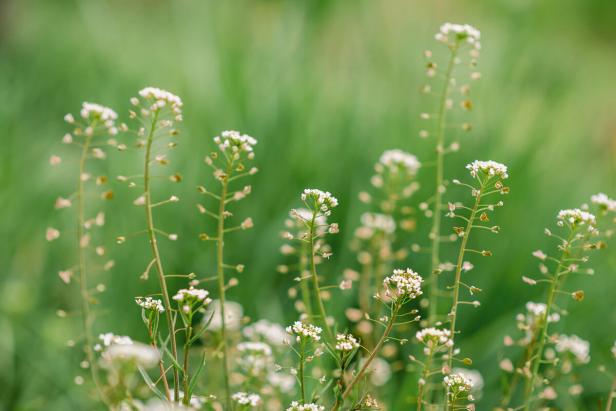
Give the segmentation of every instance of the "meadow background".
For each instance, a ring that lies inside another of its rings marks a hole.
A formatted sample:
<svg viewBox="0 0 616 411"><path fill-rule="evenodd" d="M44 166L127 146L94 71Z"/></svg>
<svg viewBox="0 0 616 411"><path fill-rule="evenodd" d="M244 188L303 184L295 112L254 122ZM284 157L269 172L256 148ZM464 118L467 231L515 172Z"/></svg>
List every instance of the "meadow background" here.
<svg viewBox="0 0 616 411"><path fill-rule="evenodd" d="M0 15L0 410L88 410L83 390L73 384L81 355L65 346L68 338L79 338L78 318L58 319L56 311L77 309L76 290L61 283L56 272L71 263L70 242L46 243L46 226L67 227L72 221L52 209L56 196L70 194L76 175L69 157L78 155L59 141L67 129L61 118L67 111L77 112L82 100L99 102L125 114L129 98L146 85L160 86L178 94L185 100L183 134L170 166L186 177L180 186L161 185L160 191L178 193L183 201L160 212L160 227L183 234L176 243L164 244L164 258L171 271L212 273L212 245L194 239L205 223L194 207L197 196L194 187L210 176L201 158L212 149L211 138L226 129L237 129L258 138L256 165L262 170L253 178L253 194L236 209L238 216L252 216L256 228L232 238L228 261L246 263L247 269L228 297L243 304L246 315L288 323L295 318L285 291L292 281L274 269L281 263L279 232L289 208L299 206L299 191L308 186L332 191L341 201L331 220L340 222L341 234L334 241L334 258L320 270L333 281L355 261L347 246L364 206L357 202L357 192L367 188L373 164L384 149L401 148L429 163L432 144L416 137L423 125L417 115L432 103L417 92L424 80L422 50L440 50L432 38L443 21L470 23L482 30L481 79L474 88L473 132L461 138L461 152L447 158L447 176L464 176L463 165L475 159L490 159L509 164L511 193L496 218L503 231L496 239L485 237L495 257L481 260L469 275L482 289L480 309L462 311L460 344L487 381L478 409L483 411L495 405L500 393L497 360L505 333L515 329L514 317L528 300L541 298L541 288L526 287L519 278L537 267L529 253L537 248L548 249L549 241L541 234L560 208L575 207L599 190L616 195L616 30L616 3L608 0L484 0L480 1L342 0L338 1L90 0L1 0ZM96 332L111 330L143 340L140 318L131 297L145 292L138 277L149 260L144 238L117 247L114 237L140 228L142 213L129 205L136 193L117 187L115 199L107 206L109 251L119 268L97 277L109 290L101 296ZM571 315L563 319L567 330L591 341L592 362L583 368L585 409L596 409L597 398L606 394L610 382L595 370L599 364L615 365L609 351L616 335L616 254L613 247L594 258L595 277L572 277L569 288L586 290L585 302L571 305ZM140 166L136 156L111 155L110 174L128 174ZM65 158L64 169L50 171L48 159L53 152ZM403 396L407 382L399 373L390 388ZM420 174L422 185L430 186L430 171ZM419 218L418 236L423 236L427 220ZM342 317L344 298L332 311Z"/></svg>

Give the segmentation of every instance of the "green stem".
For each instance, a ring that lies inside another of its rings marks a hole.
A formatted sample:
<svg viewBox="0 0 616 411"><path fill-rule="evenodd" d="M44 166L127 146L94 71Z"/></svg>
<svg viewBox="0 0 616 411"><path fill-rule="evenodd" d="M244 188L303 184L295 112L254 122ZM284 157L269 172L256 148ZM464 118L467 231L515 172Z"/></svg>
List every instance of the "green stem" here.
<svg viewBox="0 0 616 411"><path fill-rule="evenodd" d="M307 264L307 258L306 256L307 252L305 244L302 243L301 246L299 262L299 271L301 280L300 285L301 292L302 296L302 300L304 305L305 311L309 318L312 322L314 316L311 302L309 280L308 278L304 278L304 273L306 272Z"/></svg>
<svg viewBox="0 0 616 411"><path fill-rule="evenodd" d="M310 264L313 286L313 290L323 325L328 335L329 340L333 342L334 338L331 328L327 322L327 316L321 295L315 260L315 252L316 224L317 211L314 210L309 230L310 240Z"/></svg>
<svg viewBox="0 0 616 411"><path fill-rule="evenodd" d="M232 161L228 159L225 175L221 180L222 188L219 205L217 233L217 276L219 293L221 326L221 340L223 375L225 391L226 410L231 410L231 396L229 380L228 349L227 344L225 309L226 294L224 270L224 236L225 228L224 224L225 214L225 200L227 196L229 183L228 179L233 165Z"/></svg>
<svg viewBox="0 0 616 411"><path fill-rule="evenodd" d="M189 392L189 375L188 371L189 355L190 341L192 337L192 325L191 327L192 319L192 315L190 315L187 322L188 322L186 332L186 341L184 345L183 377L184 395L183 401L184 405L189 405L191 396Z"/></svg>
<svg viewBox="0 0 616 411"><path fill-rule="evenodd" d="M450 331L452 340L455 341L457 310L459 303L459 292L462 270L466 248L481 199L484 188L484 183L482 182L479 190L476 196L474 204L464 232L463 238L460 247L457 260L453 290L453 301L450 313ZM450 371L452 369L453 359L454 343L449 347L448 356L448 365Z"/></svg>
<svg viewBox="0 0 616 411"><path fill-rule="evenodd" d="M430 368L432 361L434 350L431 348L429 352L428 358L423 368L422 373L423 384L420 384L418 389L417 404L417 411L421 411L423 403L423 397L425 386L427 385L428 381L429 374Z"/></svg>
<svg viewBox="0 0 616 411"><path fill-rule="evenodd" d="M301 400L302 404L305 404L305 378L304 374L305 370L304 371L305 363L305 338L301 337L300 350L299 373L300 384L300 388Z"/></svg>
<svg viewBox="0 0 616 411"><path fill-rule="evenodd" d="M616 395L616 376L613 380L610 390L609 396L607 402L605 411L611 411L613 403L614 398Z"/></svg>
<svg viewBox="0 0 616 411"><path fill-rule="evenodd" d="M175 327L172 316L172 310L168 290L161 258L157 243L156 231L153 217L150 182L150 168L152 145L158 117L158 111L155 111L147 138L144 171L144 189L147 233L155 263L164 304L169 336L171 343L172 354L176 363L178 357L175 331ZM176 367L173 367L174 389L174 400L179 402L179 373ZM166 373L160 376L166 380Z"/></svg>
<svg viewBox="0 0 616 411"><path fill-rule="evenodd" d="M440 99L439 108L437 119L436 146L436 171L435 204L433 214L432 228L430 232L432 237L431 254L430 288L428 325L435 324L438 312L438 300L439 296L438 283L438 273L440 261L439 251L440 243L440 235L442 199L442 191L444 175L444 143L446 108L452 74L458 49L456 45L452 50L445 77L445 82Z"/></svg>
<svg viewBox="0 0 616 411"><path fill-rule="evenodd" d="M162 378L163 383L167 400L171 401L171 395L167 379L167 378L162 377L166 375L163 359L161 355L159 362L159 371ZM152 324L150 320L148 327L148 334L150 338L151 345L154 349L158 350L158 348L156 340L156 336L152 328Z"/></svg>
<svg viewBox="0 0 616 411"><path fill-rule="evenodd" d="M80 289L82 317L85 339L85 345L84 349L89 366L92 378L100 398L105 404L109 405L108 400L102 389L98 374L98 367L93 350L94 340L92 332L93 319L90 308L90 295L88 290L88 286L85 249L81 244L82 239L85 233L85 182L82 177L85 172L85 166L92 138L92 135L84 137L85 139L79 164L78 189L78 205L77 210L78 216L77 239L77 245L79 252L79 265Z"/></svg>

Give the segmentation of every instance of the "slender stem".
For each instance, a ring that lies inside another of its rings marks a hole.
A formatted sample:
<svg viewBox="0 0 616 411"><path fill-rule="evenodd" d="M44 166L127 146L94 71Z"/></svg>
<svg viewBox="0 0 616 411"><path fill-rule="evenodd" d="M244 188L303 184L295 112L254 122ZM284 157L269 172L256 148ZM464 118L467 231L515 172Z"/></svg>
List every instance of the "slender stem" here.
<svg viewBox="0 0 616 411"><path fill-rule="evenodd" d="M301 400L302 404L305 404L305 378L304 374L305 360L305 338L302 338L300 345L300 353L299 370L300 388Z"/></svg>
<svg viewBox="0 0 616 411"><path fill-rule="evenodd" d="M300 283L300 287L302 296L302 300L304 305L305 311L311 321L314 315L313 312L311 299L310 294L310 290L309 279L304 277L304 273L306 272L307 264L307 260L306 253L307 255L306 245L302 242L301 247L299 261L299 272L301 280Z"/></svg>
<svg viewBox="0 0 616 411"><path fill-rule="evenodd" d="M231 410L231 395L229 381L229 375L228 354L226 328L225 307L226 295L224 269L224 238L225 228L224 224L225 214L225 199L227 195L229 182L228 180L233 164L231 160L228 160L225 175L221 180L222 189L220 197L218 217L217 236L217 276L219 293L221 326L221 341L223 374L225 393L226 409Z"/></svg>
<svg viewBox="0 0 616 411"><path fill-rule="evenodd" d="M150 129L147 138L144 171L144 189L147 232L159 280L165 311L169 335L171 343L172 354L176 363L178 358L177 351L177 345L175 331L175 327L172 316L172 310L163 267L157 243L156 232L152 210L152 206L150 182L150 168L152 145L158 117L158 111L156 111L153 117ZM179 402L179 373L176 367L173 367L174 389L174 400ZM166 373L160 376L166 380Z"/></svg>
<svg viewBox="0 0 616 411"><path fill-rule="evenodd" d="M432 362L434 351L431 347L430 349L427 360L424 366L422 372L422 377L423 383L419 385L418 391L417 402L417 411L421 411L423 403L423 396L425 387L427 384L427 380L429 377L430 367Z"/></svg>
<svg viewBox="0 0 616 411"><path fill-rule="evenodd" d="M89 365L92 378L98 393L102 401L108 405L108 401L102 389L98 374L98 367L93 350L94 340L92 332L93 319L90 308L90 295L88 290L86 249L81 244L85 228L85 182L82 177L85 172L85 165L92 138L92 135L84 137L85 139L79 164L78 189L78 205L77 210L78 216L77 239L77 244L79 256L79 268L82 318L85 338L85 345L84 349Z"/></svg>
<svg viewBox="0 0 616 411"><path fill-rule="evenodd" d="M317 211L314 210L310 226L309 234L310 238L310 264L313 286L313 290L323 325L326 330L329 339L333 342L333 333L327 321L327 316L321 295L315 260L315 251L316 223Z"/></svg>
<svg viewBox="0 0 616 411"><path fill-rule="evenodd" d="M364 363L358 374L357 374L347 386L342 395L343 399L347 398L350 394L353 388L363 377L369 366L380 350L383 344L386 342L395 322L400 307L398 303L394 303L390 317L385 330L382 335L380 339ZM338 404L333 407L333 411L337 410L340 405Z"/></svg>
<svg viewBox="0 0 616 411"><path fill-rule="evenodd" d="M184 346L183 376L183 384L184 396L183 401L184 405L189 405L191 396L189 392L189 376L188 369L189 355L190 341L192 337L192 314L188 319L187 323L186 336L186 340Z"/></svg>
<svg viewBox="0 0 616 411"><path fill-rule="evenodd" d="M611 411L613 403L614 398L616 395L616 377L615 377L612 383L610 390L609 396L607 402L605 411Z"/></svg>
<svg viewBox="0 0 616 411"><path fill-rule="evenodd" d="M167 400L171 401L171 395L168 383L167 378L165 378L166 374L163 359L161 355L159 362L159 370L164 387ZM151 341L151 345L154 349L158 350L156 340L156 336L153 331L151 321L148 327L148 333Z"/></svg>
<svg viewBox="0 0 616 411"><path fill-rule="evenodd" d="M556 274L561 272L561 268L563 268L565 258L568 254L568 248L574 232L572 229L570 235L565 245L557 264L548 293L545 314L543 320L543 325L540 332L537 351L531 360L532 364L532 371L531 376L527 381L525 392L525 397L524 410L529 411L533 393L539 370L548 333L549 323L548 318L550 317L552 309L558 289L559 283L559 276Z"/></svg>
<svg viewBox="0 0 616 411"><path fill-rule="evenodd" d="M430 288L428 324L434 324L438 313L438 269L440 262L439 250L440 246L440 230L442 214L442 203L444 171L444 145L445 123L447 101L447 97L449 93L452 73L457 55L458 48L456 45L452 50L445 77L445 82L442 93L440 97L439 109L437 117L436 146L436 184L434 197L435 203L433 212L432 227L430 234L432 238L431 253Z"/></svg>
<svg viewBox="0 0 616 411"><path fill-rule="evenodd" d="M455 278L453 288L453 301L450 313L450 331L452 340L455 341L457 310L459 303L459 292L462 270L467 243L469 238L481 199L484 188L484 183L482 183L476 196L474 204L464 232L458 255L455 274ZM450 345L448 355L448 366L451 371L453 363L453 358L454 344Z"/></svg>

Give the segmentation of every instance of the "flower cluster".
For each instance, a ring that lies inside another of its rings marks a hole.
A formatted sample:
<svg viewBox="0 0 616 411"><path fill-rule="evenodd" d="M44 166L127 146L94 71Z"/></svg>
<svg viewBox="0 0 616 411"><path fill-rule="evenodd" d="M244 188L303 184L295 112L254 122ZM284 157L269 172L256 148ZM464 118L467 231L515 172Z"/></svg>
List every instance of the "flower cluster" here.
<svg viewBox="0 0 616 411"><path fill-rule="evenodd" d="M266 370L271 364L272 348L268 345L261 342L242 342L237 345L237 349L242 356L238 359L238 363L242 369L246 371L250 375L255 376Z"/></svg>
<svg viewBox="0 0 616 411"><path fill-rule="evenodd" d="M491 160L487 161L482 161L476 160L466 166L465 168L469 170L472 177L477 178L480 172L488 177L492 177L496 176L502 179L508 179L507 168L505 165Z"/></svg>
<svg viewBox="0 0 616 411"><path fill-rule="evenodd" d="M374 231L380 231L387 234L391 234L395 231L396 227L396 223L393 217L390 215L378 213L366 212L361 215L360 220L363 228L370 232L370 236Z"/></svg>
<svg viewBox="0 0 616 411"><path fill-rule="evenodd" d="M422 277L411 269L408 268L404 270L400 269L395 269L392 275L385 278L383 284L386 291L386 295L394 299L403 298L415 299L422 294L421 286L423 281Z"/></svg>
<svg viewBox="0 0 616 411"><path fill-rule="evenodd" d="M232 396L233 401L240 405L246 405L251 407L255 407L261 404L261 398L258 394L252 393L240 392L236 392Z"/></svg>
<svg viewBox="0 0 616 411"><path fill-rule="evenodd" d="M286 330L288 334L297 336L296 338L298 342L303 338L308 338L317 343L321 339L320 335L323 330L319 327L315 326L311 324L307 324L300 321L296 321L293 325L287 327Z"/></svg>
<svg viewBox="0 0 616 411"><path fill-rule="evenodd" d="M116 112L110 108L96 103L83 102L80 112L81 117L88 122L89 126L84 130L80 130L79 132L84 132L88 135L92 135L94 131L93 128L96 123L100 122L110 135L115 135L119 132L115 125L115 121L118 117ZM75 124L75 119L72 114L67 114L64 118L67 123L71 124ZM72 138L70 134L66 135L63 141L66 142L71 142ZM76 128L75 134L78 133Z"/></svg>
<svg viewBox="0 0 616 411"><path fill-rule="evenodd" d="M94 347L95 351L101 351L104 347L108 347L112 345L129 345L134 343L131 338L127 336L119 336L112 333L105 333L99 335L99 339L101 340L102 346L98 344Z"/></svg>
<svg viewBox="0 0 616 411"><path fill-rule="evenodd" d="M331 214L331 209L332 209L338 206L338 201L331 193L322 191L318 189L305 189L301 195L301 199L305 202L307 206L313 210L318 211L327 216Z"/></svg>
<svg viewBox="0 0 616 411"><path fill-rule="evenodd" d="M264 343L260 342L242 342L237 345L238 351L242 353L247 352L257 355L268 356L272 356L272 351L270 346Z"/></svg>
<svg viewBox="0 0 616 411"><path fill-rule="evenodd" d="M381 173L386 169L392 174L399 174L415 176L421 165L416 156L398 149L393 150L388 150L383 153L375 167L377 172Z"/></svg>
<svg viewBox="0 0 616 411"><path fill-rule="evenodd" d="M590 361L590 346L589 342L582 339L575 335L568 336L566 335L560 335L556 343L556 351L563 353L564 352L568 352L572 354L579 363L585 364Z"/></svg>
<svg viewBox="0 0 616 411"><path fill-rule="evenodd" d="M353 335L349 334L336 334L336 341L335 350L342 352L349 352L359 347L359 342Z"/></svg>
<svg viewBox="0 0 616 411"><path fill-rule="evenodd" d="M227 152L228 149L235 155L244 152L248 153L249 160L254 157L253 148L257 143L256 139L248 135L246 135L234 130L223 131L220 136L214 137L214 141L222 152Z"/></svg>
<svg viewBox="0 0 616 411"><path fill-rule="evenodd" d="M428 328L424 328L416 333L416 337L420 342L424 344L429 348L433 349L439 346L449 346L453 345L453 341L451 338L451 334L450 330L446 329L439 329L432 327Z"/></svg>
<svg viewBox="0 0 616 411"><path fill-rule="evenodd" d="M600 193L591 196L591 202L599 206L602 211L609 211L611 212L616 211L616 200L609 198L605 193Z"/></svg>
<svg viewBox="0 0 616 411"><path fill-rule="evenodd" d="M165 310L161 300L159 299L154 299L151 297L145 297L145 299L141 298L138 298L135 300L138 305L144 309L150 311L156 311L160 313L164 312Z"/></svg>
<svg viewBox="0 0 616 411"><path fill-rule="evenodd" d="M272 345L279 346L283 344L287 335L284 327L278 324L262 319L251 324L243 328L242 332L245 337L252 340L262 339Z"/></svg>
<svg viewBox="0 0 616 411"><path fill-rule="evenodd" d="M588 212L575 208L577 209L570 209L562 210L558 213L557 217L559 221L559 225L562 226L565 222L571 226L580 226L587 225L589 226L589 230L593 230L596 224L596 219L594 215Z"/></svg>
<svg viewBox="0 0 616 411"><path fill-rule="evenodd" d="M197 289L191 286L189 289L180 289L172 298L179 303L192 303L199 302L205 305L209 304L212 300L208 297L210 293L206 290L202 289Z"/></svg>
<svg viewBox="0 0 616 411"><path fill-rule="evenodd" d="M107 368L116 364L133 364L140 367L146 368L150 368L158 364L160 358L160 354L158 350L148 345L135 342L130 344L113 344L106 348L101 355L103 366Z"/></svg>
<svg viewBox="0 0 616 411"><path fill-rule="evenodd" d="M438 33L434 36L436 40L445 44L450 44L451 40L458 41L464 41L471 45L474 48L478 50L481 48L480 39L481 35L480 31L471 25L465 24L444 23L440 28Z"/></svg>
<svg viewBox="0 0 616 411"><path fill-rule="evenodd" d="M294 400L286 410L287 411L324 411L326 407L313 403L308 403L302 404Z"/></svg>
<svg viewBox="0 0 616 411"><path fill-rule="evenodd" d="M176 121L182 121L182 108L183 104L181 98L174 94L164 90L154 87L146 87L139 91L139 95L150 103L149 109L152 111L158 111L166 106L170 107L171 111L175 116ZM138 105L138 99L134 98L130 100L134 105Z"/></svg>
<svg viewBox="0 0 616 411"><path fill-rule="evenodd" d="M473 386L470 379L460 373L456 373L445 376L443 381L448 390L455 395L459 393L469 393Z"/></svg>

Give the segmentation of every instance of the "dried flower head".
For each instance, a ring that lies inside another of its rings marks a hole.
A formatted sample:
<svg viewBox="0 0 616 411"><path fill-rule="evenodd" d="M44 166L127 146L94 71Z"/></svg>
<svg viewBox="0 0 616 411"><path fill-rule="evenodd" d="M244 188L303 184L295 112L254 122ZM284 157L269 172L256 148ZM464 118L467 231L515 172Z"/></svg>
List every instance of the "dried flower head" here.
<svg viewBox="0 0 616 411"><path fill-rule="evenodd" d="M342 352L349 352L359 347L359 341L351 334L336 334L336 341L335 350Z"/></svg>
<svg viewBox="0 0 616 411"><path fill-rule="evenodd" d="M292 335L296 335L296 340L299 342L303 338L307 338L317 343L321 339L320 335L323 330L319 327L315 326L311 324L304 323L300 321L296 321L293 325L287 327L286 330L288 334Z"/></svg>
<svg viewBox="0 0 616 411"><path fill-rule="evenodd" d="M386 295L394 299L413 299L422 294L421 286L423 281L422 277L411 269L407 268L408 269L395 269L392 275L385 278L383 282Z"/></svg>
<svg viewBox="0 0 616 411"><path fill-rule="evenodd" d="M305 189L301 195L302 200L311 210L319 212L326 216L330 215L332 209L338 206L338 201L331 193L322 191L318 189Z"/></svg>
<svg viewBox="0 0 616 411"><path fill-rule="evenodd" d="M501 179L508 179L507 168L505 165L491 160L487 161L482 161L476 160L466 166L467 169L469 170L472 177L476 178L482 174L491 178L492 177L496 176Z"/></svg>

